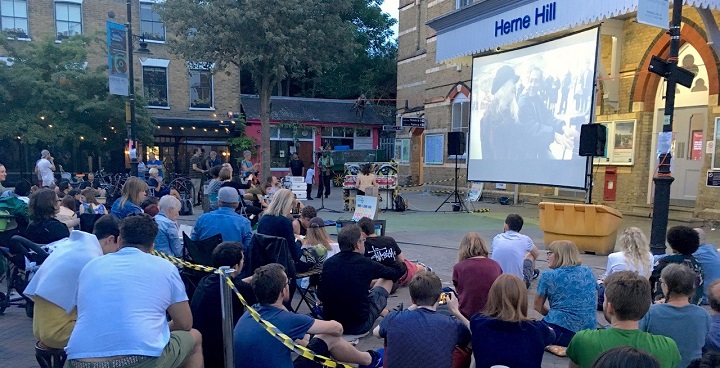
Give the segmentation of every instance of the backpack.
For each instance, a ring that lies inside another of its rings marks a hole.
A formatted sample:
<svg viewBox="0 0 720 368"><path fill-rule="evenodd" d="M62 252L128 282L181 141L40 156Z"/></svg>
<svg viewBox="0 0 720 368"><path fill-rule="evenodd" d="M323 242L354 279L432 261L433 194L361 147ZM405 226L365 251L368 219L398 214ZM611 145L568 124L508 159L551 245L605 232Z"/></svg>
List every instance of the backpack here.
<svg viewBox="0 0 720 368"><path fill-rule="evenodd" d="M181 209L179 213L179 214L184 216L193 215L193 207L191 199L187 198L185 198L181 200Z"/></svg>
<svg viewBox="0 0 720 368"><path fill-rule="evenodd" d="M399 212L403 212L407 209L407 205L405 201L402 196L398 195L397 194L394 201L395 211Z"/></svg>

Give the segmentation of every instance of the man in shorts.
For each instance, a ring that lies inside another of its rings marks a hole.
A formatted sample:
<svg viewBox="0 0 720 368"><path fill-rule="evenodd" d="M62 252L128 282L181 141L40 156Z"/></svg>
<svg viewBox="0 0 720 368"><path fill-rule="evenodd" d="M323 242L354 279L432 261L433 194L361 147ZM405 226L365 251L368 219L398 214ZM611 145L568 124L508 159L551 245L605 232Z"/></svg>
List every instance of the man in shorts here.
<svg viewBox="0 0 720 368"><path fill-rule="evenodd" d="M357 364L361 367L382 368L383 350L360 352L342 338L343 328L337 321L316 320L309 316L288 311L283 304L289 297L289 283L295 281L289 280L282 265L274 263L256 269L252 277L251 285L259 303L254 307L262 319L269 322L290 338L298 341L316 354L333 358L338 361ZM321 367L320 364L299 356L293 363L291 359L291 350L273 336L246 311L238 321L234 330L234 356L235 368L260 368Z"/></svg>
<svg viewBox="0 0 720 368"><path fill-rule="evenodd" d="M318 289L320 299L323 303L323 312L326 320L334 320L341 323L346 334L360 335L369 332L372 328L376 319L384 312L394 282L398 280L405 272L403 264L395 261L390 267L365 257L365 236L357 225L343 226L338 236L340 252L326 260L324 264ZM373 280L376 280L372 289L368 290Z"/></svg>
<svg viewBox="0 0 720 368"><path fill-rule="evenodd" d="M119 240L120 248L117 252L93 259L84 268L80 274L77 295L77 320L66 349L68 357L67 368L121 367L144 368L157 367L171 368L178 367L203 367L203 358L200 332L192 328L193 320L184 286L177 269L172 263L151 254L158 228L153 218L145 214L128 216L120 224ZM167 320L166 314L170 316L171 322Z"/></svg>
<svg viewBox="0 0 720 368"><path fill-rule="evenodd" d="M372 219L365 217L358 221L358 225L366 237L364 256L387 266L391 266L399 261L405 269L403 276L396 282L395 286L406 286L415 274L426 271L426 267L419 263L412 262L406 259L396 242L392 237L386 236L378 236L375 232L375 225Z"/></svg>
<svg viewBox="0 0 720 368"><path fill-rule="evenodd" d="M513 274L524 280L529 289L531 281L539 276L539 271L535 267L535 261L539 255L539 251L531 239L527 236L519 233L523 225L523 220L521 216L517 214L509 214L505 221L504 232L495 236L492 242L492 251L491 258L500 264L504 274Z"/></svg>

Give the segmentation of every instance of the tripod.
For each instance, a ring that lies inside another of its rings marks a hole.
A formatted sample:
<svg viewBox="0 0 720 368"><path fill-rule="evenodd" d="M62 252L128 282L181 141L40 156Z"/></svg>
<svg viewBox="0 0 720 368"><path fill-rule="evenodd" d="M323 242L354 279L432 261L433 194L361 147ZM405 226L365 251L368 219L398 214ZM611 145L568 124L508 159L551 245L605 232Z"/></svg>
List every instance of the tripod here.
<svg viewBox="0 0 720 368"><path fill-rule="evenodd" d="M441 207L449 201L451 197L454 197L452 202L449 202L453 204L458 204L460 209L464 210L466 212L470 212L467 207L465 203L462 199L458 191L458 170L459 172L458 163L458 159L456 155L455 160L455 167L454 186L454 190L441 204L434 212L438 212Z"/></svg>
<svg viewBox="0 0 720 368"><path fill-rule="evenodd" d="M341 213L343 212L327 208L324 205L324 201L325 197L323 193L322 192L320 197L321 201L321 206L318 208L316 208L316 211L319 212L323 210L324 210L331 213ZM332 175L331 178L330 185L332 185ZM323 180L322 178L322 174L321 176L321 180Z"/></svg>

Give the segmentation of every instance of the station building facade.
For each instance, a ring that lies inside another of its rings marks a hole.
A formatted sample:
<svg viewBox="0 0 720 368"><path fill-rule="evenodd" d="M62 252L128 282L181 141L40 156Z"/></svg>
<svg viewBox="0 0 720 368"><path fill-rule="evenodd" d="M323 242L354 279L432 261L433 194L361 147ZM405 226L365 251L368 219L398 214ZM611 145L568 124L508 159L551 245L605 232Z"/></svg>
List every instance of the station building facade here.
<svg viewBox="0 0 720 368"><path fill-rule="evenodd" d="M606 157L595 158L592 168L592 202L611 206L626 212L649 215L652 211L653 179L657 169L657 138L662 129L666 85L662 78L647 71L652 55L668 58L670 39L665 30L637 22L637 0L576 1L428 0L399 0L398 118L419 118L425 120L425 127L406 128L397 134L395 155L399 162L401 183L413 184L432 183L453 178L456 158L459 163L461 176L465 174L467 155L447 155L447 132L460 131L469 133L473 58L528 46L596 26L600 27L594 122L606 124L609 136ZM720 20L720 1L684 0L679 64L697 75L690 89L678 86L674 119L672 149L674 182L671 188L671 205L677 216L715 220L720 219L720 187L713 186L711 175L717 171L720 176L720 119L718 66L720 51L720 32L717 25ZM572 199L583 201L585 191L530 185L517 185L520 200L532 202ZM549 5L555 8L547 24L524 30L522 22L505 28L499 20L512 20L520 7L541 9ZM514 196L515 184L485 183L483 195L487 197ZM425 184L431 191L435 185ZM482 34L478 29L490 30Z"/></svg>

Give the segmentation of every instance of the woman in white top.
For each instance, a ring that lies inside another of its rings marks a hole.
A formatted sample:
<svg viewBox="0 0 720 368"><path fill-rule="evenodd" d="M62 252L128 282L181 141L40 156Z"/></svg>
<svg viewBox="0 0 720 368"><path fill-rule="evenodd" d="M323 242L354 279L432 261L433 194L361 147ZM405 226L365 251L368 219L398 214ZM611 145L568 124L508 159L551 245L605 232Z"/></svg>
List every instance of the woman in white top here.
<svg viewBox="0 0 720 368"><path fill-rule="evenodd" d="M633 227L629 227L623 231L619 240L621 247L621 251L609 254L605 274L600 278L603 280L609 275L615 272L622 271L636 271L639 275L650 278L652 270L653 259L646 236L639 228Z"/></svg>
<svg viewBox="0 0 720 368"><path fill-rule="evenodd" d="M372 164L369 163L362 165L360 173L358 173L356 183L357 195L364 195L367 188L372 186L376 186L376 175L372 171Z"/></svg>

